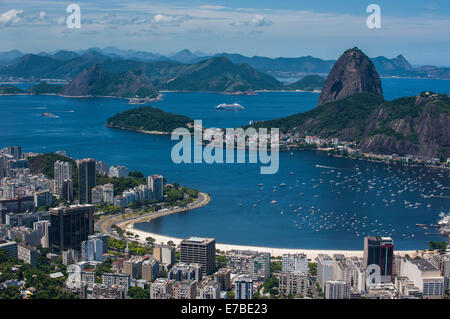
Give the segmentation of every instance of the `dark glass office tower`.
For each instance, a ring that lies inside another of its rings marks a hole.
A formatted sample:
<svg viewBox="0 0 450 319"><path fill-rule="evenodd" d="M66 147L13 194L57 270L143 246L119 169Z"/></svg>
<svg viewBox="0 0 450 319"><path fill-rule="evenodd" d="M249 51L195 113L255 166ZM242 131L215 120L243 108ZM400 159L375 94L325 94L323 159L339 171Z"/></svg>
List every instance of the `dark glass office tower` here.
<svg viewBox="0 0 450 319"><path fill-rule="evenodd" d="M180 261L186 263L197 263L202 265L202 271L203 277L210 274L216 269L215 256L216 249L215 246L215 239L209 238L190 237L181 241L180 257Z"/></svg>
<svg viewBox="0 0 450 319"><path fill-rule="evenodd" d="M68 249L72 249L80 251L81 247L81 242L87 240L89 235L94 233L94 205L72 205L74 206L50 208L50 219L51 225L49 229L49 242L50 246L61 252Z"/></svg>
<svg viewBox="0 0 450 319"><path fill-rule="evenodd" d="M393 266L393 255L394 249L393 240L389 237L371 236L367 236L364 241L364 259L363 257L364 268L372 264L377 264L380 268L381 282L392 282Z"/></svg>
<svg viewBox="0 0 450 319"><path fill-rule="evenodd" d="M92 188L96 186L96 161L93 159L83 159L77 161L78 173L79 204L90 203L88 204L92 203L92 191L91 193Z"/></svg>

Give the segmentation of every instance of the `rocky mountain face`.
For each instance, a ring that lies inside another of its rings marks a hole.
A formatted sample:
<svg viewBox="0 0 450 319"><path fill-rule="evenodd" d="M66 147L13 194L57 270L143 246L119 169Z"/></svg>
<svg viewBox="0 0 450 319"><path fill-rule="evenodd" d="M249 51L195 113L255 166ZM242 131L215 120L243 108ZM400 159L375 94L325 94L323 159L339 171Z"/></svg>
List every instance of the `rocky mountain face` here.
<svg viewBox="0 0 450 319"><path fill-rule="evenodd" d="M90 91L93 85L102 81L106 78L106 71L99 65L97 64L93 66L85 69L68 84L61 92L62 95L67 96L85 96L90 95Z"/></svg>
<svg viewBox="0 0 450 319"><path fill-rule="evenodd" d="M422 93L416 97L408 98L403 98L382 104L367 117L366 124L366 128L359 146L363 152L370 152L383 154L416 155L424 156L430 158L441 157L445 158L450 157L450 98L445 95L440 95L432 93Z"/></svg>
<svg viewBox="0 0 450 319"><path fill-rule="evenodd" d="M319 99L318 105L320 105L348 97L356 93L370 93L382 97L382 92L381 81L379 75L370 59L360 50L357 48L346 50L344 53L336 62L326 80Z"/></svg>
<svg viewBox="0 0 450 319"><path fill-rule="evenodd" d="M104 68L100 64L96 64L84 70L78 75L59 93L64 96L111 96L127 98L134 97L155 97L158 93L151 82L142 70L136 70L113 73L106 72Z"/></svg>

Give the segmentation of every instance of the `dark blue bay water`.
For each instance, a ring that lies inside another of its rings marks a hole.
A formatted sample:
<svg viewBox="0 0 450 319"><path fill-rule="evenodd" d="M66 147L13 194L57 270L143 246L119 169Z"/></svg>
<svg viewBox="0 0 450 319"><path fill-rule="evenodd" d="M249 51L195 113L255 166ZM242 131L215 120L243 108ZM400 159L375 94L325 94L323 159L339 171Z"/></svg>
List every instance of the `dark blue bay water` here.
<svg viewBox="0 0 450 319"><path fill-rule="evenodd" d="M12 144L22 145L24 151L47 152L65 150L74 158L91 157L105 161L110 165L122 164L146 174L161 173L171 182L175 181L211 194L212 200L210 204L197 210L164 217L151 222L137 225L140 229L180 237L192 235L216 237L218 242L291 248L342 249L361 249L366 234L392 235L397 248L406 249L425 248L430 240L441 238L437 236L426 236L424 230L415 226L416 223L436 223L440 212L449 210L450 200L441 198L423 199L421 195L440 194L449 195L449 171L392 167L384 165L329 157L319 152L280 152L280 171L274 175L259 175L260 164L174 164L169 156L174 143L169 136L156 136L106 128L104 124L109 116L134 107L119 99L70 99L53 96L2 96L0 100L0 147ZM245 124L252 120L271 119L309 110L317 104L318 94L308 93L261 93L255 96L235 96L201 93L165 93L163 101L152 105L170 112L186 115L194 119L202 119L204 126L229 127ZM450 94L450 81L398 79L383 79L385 97L389 99L430 90ZM245 106L245 110L238 112L215 111L214 106L224 102L238 102ZM42 112L52 112L61 118L41 117ZM287 187L279 187L284 182Z"/></svg>

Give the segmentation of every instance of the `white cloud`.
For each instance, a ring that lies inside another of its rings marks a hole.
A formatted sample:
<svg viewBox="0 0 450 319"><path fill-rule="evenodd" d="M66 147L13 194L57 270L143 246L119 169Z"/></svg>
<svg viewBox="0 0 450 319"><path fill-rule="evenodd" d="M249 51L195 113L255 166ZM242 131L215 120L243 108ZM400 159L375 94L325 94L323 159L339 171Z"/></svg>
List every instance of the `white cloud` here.
<svg viewBox="0 0 450 319"><path fill-rule="evenodd" d="M0 24L10 25L11 24L15 24L19 23L21 19L19 16L19 15L23 13L23 10L19 10L14 9L10 10L0 14Z"/></svg>
<svg viewBox="0 0 450 319"><path fill-rule="evenodd" d="M251 26L255 27L268 26L272 25L272 21L270 20L269 20L263 16L258 14L255 14L254 17L249 20L245 21L235 22L231 23L231 25L236 26Z"/></svg>
<svg viewBox="0 0 450 319"><path fill-rule="evenodd" d="M191 19L191 17L186 15L179 15L177 16L173 15L157 14L153 17L152 22L155 24L163 26L176 26L182 23L183 22Z"/></svg>

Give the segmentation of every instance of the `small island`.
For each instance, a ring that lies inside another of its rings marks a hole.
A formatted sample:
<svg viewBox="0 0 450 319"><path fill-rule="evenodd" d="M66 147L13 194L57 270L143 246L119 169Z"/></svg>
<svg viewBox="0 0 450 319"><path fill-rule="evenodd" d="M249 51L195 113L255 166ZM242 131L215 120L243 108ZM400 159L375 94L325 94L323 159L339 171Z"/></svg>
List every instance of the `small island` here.
<svg viewBox="0 0 450 319"><path fill-rule="evenodd" d="M325 78L322 77L317 75L308 75L295 82L286 85L286 88L290 90L306 91L315 92L320 92L325 82Z"/></svg>
<svg viewBox="0 0 450 319"><path fill-rule="evenodd" d="M148 134L169 134L177 128L186 128L191 130L193 126L193 120L186 116L169 113L159 109L148 106L141 106L143 107L136 108L119 113L108 119L106 126L110 128L115 128L135 131Z"/></svg>

